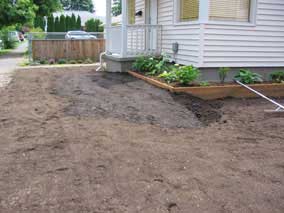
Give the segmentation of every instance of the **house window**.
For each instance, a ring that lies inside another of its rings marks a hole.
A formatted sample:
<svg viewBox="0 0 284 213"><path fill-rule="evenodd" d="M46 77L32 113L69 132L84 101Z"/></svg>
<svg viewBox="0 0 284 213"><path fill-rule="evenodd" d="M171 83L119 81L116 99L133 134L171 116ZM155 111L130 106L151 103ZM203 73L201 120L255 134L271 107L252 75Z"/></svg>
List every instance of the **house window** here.
<svg viewBox="0 0 284 213"><path fill-rule="evenodd" d="M226 21L250 22L250 16L251 0L211 0L210 3L210 20L225 21Z"/></svg>
<svg viewBox="0 0 284 213"><path fill-rule="evenodd" d="M197 20L199 16L199 0L180 0L179 3L180 13L179 18L181 22Z"/></svg>
<svg viewBox="0 0 284 213"><path fill-rule="evenodd" d="M128 0L128 24L135 24L135 0Z"/></svg>

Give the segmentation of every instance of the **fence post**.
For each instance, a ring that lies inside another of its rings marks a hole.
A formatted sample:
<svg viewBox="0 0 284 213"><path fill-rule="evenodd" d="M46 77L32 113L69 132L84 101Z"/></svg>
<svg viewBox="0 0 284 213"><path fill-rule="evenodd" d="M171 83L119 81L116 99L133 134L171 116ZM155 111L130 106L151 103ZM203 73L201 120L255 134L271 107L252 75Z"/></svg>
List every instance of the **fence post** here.
<svg viewBox="0 0 284 213"><path fill-rule="evenodd" d="M31 33L29 33L28 36L28 51L29 55L28 53L29 57L29 63L32 62L32 37L33 37Z"/></svg>

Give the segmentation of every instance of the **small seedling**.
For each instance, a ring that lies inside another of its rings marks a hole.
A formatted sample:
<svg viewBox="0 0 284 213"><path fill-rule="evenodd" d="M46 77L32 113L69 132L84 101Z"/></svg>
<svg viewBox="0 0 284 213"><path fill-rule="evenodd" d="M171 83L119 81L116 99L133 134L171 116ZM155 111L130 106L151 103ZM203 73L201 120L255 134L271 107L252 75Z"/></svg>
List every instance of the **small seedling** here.
<svg viewBox="0 0 284 213"><path fill-rule="evenodd" d="M224 84L225 81L229 72L231 71L231 69L227 67L221 67L221 69L220 67L218 71L219 77L221 84Z"/></svg>

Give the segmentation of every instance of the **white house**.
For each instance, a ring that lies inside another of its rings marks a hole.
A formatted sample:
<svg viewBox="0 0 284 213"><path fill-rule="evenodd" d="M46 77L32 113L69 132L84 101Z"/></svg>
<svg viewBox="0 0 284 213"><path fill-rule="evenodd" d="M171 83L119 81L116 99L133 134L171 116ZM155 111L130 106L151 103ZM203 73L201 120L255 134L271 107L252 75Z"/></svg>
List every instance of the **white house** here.
<svg viewBox="0 0 284 213"><path fill-rule="evenodd" d="M193 65L202 68L231 67L284 67L284 0L122 0L122 22L121 26L111 26L111 0L107 0L107 15L106 19L107 41L106 49L108 54L113 58L120 59L130 58L134 56L146 54L157 54L164 52L170 55L178 64Z"/></svg>

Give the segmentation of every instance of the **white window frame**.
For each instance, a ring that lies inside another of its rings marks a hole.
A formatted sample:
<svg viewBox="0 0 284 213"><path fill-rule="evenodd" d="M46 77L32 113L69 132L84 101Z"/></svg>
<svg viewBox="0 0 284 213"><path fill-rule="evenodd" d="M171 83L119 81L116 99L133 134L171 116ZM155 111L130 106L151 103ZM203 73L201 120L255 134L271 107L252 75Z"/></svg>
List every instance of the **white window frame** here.
<svg viewBox="0 0 284 213"><path fill-rule="evenodd" d="M199 18L195 20L181 21L180 18L180 4L181 0L174 0L174 24L177 25L190 25L199 24L199 21L200 17L197 17ZM200 4L202 0L198 0L200 1L199 4L199 14L200 12Z"/></svg>
<svg viewBox="0 0 284 213"><path fill-rule="evenodd" d="M235 21L217 20L210 20L210 17L209 16L208 18L209 19L208 22L210 24L227 25L240 26L255 26L256 24L256 19L258 0L251 0L249 19L249 21L247 22ZM210 16L210 6L211 5L209 5L209 9L208 14ZM209 3L210 4L211 0L209 0Z"/></svg>
<svg viewBox="0 0 284 213"><path fill-rule="evenodd" d="M185 25L206 24L218 25L239 26L256 26L257 19L258 1L259 0L251 0L250 13L249 21L247 22L232 21L228 21L224 20L225 21L219 20L210 20L210 1L212 0L200 0L199 5L199 18L198 20L186 21L180 21L180 0L174 0L174 10L173 21L174 25Z"/></svg>

